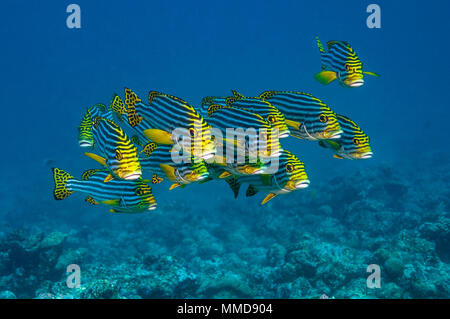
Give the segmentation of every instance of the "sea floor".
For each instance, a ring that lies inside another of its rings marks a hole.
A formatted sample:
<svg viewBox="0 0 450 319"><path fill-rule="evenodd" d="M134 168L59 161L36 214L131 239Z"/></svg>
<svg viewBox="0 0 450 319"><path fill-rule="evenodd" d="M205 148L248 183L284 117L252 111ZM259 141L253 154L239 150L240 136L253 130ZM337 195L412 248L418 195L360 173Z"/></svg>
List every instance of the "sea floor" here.
<svg viewBox="0 0 450 319"><path fill-rule="evenodd" d="M338 176L311 185L304 193L271 202L261 207L243 205L243 200L233 200L231 192L215 195L216 207L212 209L193 207L188 199L164 203L154 212L139 215L103 218L106 213L86 205L61 211L62 203L48 200L48 206L19 208L20 198L3 209L0 225L0 298L321 298L450 298L450 162L436 154L420 161L420 169L411 162L375 165L346 176ZM367 288L367 267L372 264L380 266L381 288ZM66 268L70 263L80 266L80 288L68 288Z"/></svg>

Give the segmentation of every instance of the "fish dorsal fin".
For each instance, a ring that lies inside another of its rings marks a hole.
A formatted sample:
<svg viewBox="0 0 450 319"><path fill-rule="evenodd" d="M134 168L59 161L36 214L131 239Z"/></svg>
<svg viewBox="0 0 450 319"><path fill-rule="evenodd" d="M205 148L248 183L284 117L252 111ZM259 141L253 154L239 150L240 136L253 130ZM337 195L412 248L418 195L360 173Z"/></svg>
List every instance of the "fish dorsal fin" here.
<svg viewBox="0 0 450 319"><path fill-rule="evenodd" d="M245 99L245 96L241 94L234 90L232 90L232 92L233 96L229 97L226 98L226 104L227 106L231 106L234 103L239 100Z"/></svg>
<svg viewBox="0 0 450 319"><path fill-rule="evenodd" d="M120 114L126 114L127 112L127 110L123 102L119 96L115 93L114 93L111 100L110 105L110 107L115 113Z"/></svg>
<svg viewBox="0 0 450 319"><path fill-rule="evenodd" d="M105 158L93 153L85 152L84 154L88 157L96 161L102 165L105 166L107 166Z"/></svg>
<svg viewBox="0 0 450 319"><path fill-rule="evenodd" d="M263 100L268 99L279 92L280 91L271 90L273 91L265 91L261 93L261 94L257 97Z"/></svg>
<svg viewBox="0 0 450 319"><path fill-rule="evenodd" d="M212 104L208 107L207 114L208 112L208 117L212 116L214 113L220 109L227 108L227 106L225 106L217 104Z"/></svg>
<svg viewBox="0 0 450 319"><path fill-rule="evenodd" d="M175 168L169 165L165 164L160 164L160 167L163 172L164 172L168 179L172 181L176 181L177 179L175 173Z"/></svg>
<svg viewBox="0 0 450 319"><path fill-rule="evenodd" d="M250 197L255 195L256 193L257 195L258 190L251 184L250 184L246 192L246 197Z"/></svg>
<svg viewBox="0 0 450 319"><path fill-rule="evenodd" d="M264 199L261 204L262 205L264 205L265 204L276 196L278 196L274 193L269 193Z"/></svg>
<svg viewBox="0 0 450 319"><path fill-rule="evenodd" d="M89 169L91 170L87 170L81 175L82 180L88 180L94 175L99 172L103 172L106 170L100 169Z"/></svg>
<svg viewBox="0 0 450 319"><path fill-rule="evenodd" d="M336 40L330 40L332 41L328 41L327 44L328 49L332 48L335 45L340 44L347 47L351 49L351 47L348 42Z"/></svg>
<svg viewBox="0 0 450 319"><path fill-rule="evenodd" d="M136 104L141 102L141 100L131 89L125 88L125 104L127 105L128 123L133 127L135 127L139 125L143 119L142 116L138 115L136 111Z"/></svg>
<svg viewBox="0 0 450 319"><path fill-rule="evenodd" d="M99 203L94 199L90 196L89 196L85 198L86 199L84 200L90 204L94 205L98 205Z"/></svg>
<svg viewBox="0 0 450 319"><path fill-rule="evenodd" d="M156 97L161 95L162 93L155 91L149 91L148 96L148 103L151 104Z"/></svg>
<svg viewBox="0 0 450 319"><path fill-rule="evenodd" d="M325 50L318 36L316 36L317 45L321 53L325 53Z"/></svg>
<svg viewBox="0 0 450 319"><path fill-rule="evenodd" d="M233 177L227 178L225 180L228 184L232 190L234 194L234 197L237 198L238 196L241 185L238 180L234 175Z"/></svg>
<svg viewBox="0 0 450 319"><path fill-rule="evenodd" d="M144 147L144 148L141 152L141 153L144 152L144 154L148 157L152 156L151 155L157 147L157 144L155 143L147 143Z"/></svg>
<svg viewBox="0 0 450 319"><path fill-rule="evenodd" d="M152 184L158 184L162 182L163 180L164 179L160 177L156 174L153 174L152 179Z"/></svg>

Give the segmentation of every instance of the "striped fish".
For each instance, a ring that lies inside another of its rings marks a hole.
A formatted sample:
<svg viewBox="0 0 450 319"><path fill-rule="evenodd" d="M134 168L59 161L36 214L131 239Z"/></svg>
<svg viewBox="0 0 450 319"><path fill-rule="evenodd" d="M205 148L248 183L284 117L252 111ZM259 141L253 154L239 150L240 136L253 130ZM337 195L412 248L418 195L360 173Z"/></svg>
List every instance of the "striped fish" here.
<svg viewBox="0 0 450 319"><path fill-rule="evenodd" d="M363 71L363 65L353 48L348 42L342 41L329 41L327 44L327 52L318 38L316 37L321 56L322 71L315 76L316 80L325 85L327 85L337 78L341 86L353 88L362 86L364 83L364 74L375 76L379 76L378 74L371 72L367 72Z"/></svg>
<svg viewBox="0 0 450 319"><path fill-rule="evenodd" d="M261 157L264 158L280 156L281 146L278 138L278 134L273 134L271 125L257 114L241 109L231 107L216 105L209 106L207 120L218 134L220 132L222 139L215 139L216 147L223 147L222 141L224 142L227 152L237 146L239 154L243 155L243 150L248 155L255 158ZM227 131L234 133L234 138L227 135ZM233 140L228 140L229 138L233 138ZM227 154L221 154L224 156Z"/></svg>
<svg viewBox="0 0 450 319"><path fill-rule="evenodd" d="M268 102L262 100L258 98L247 98L240 94L233 90L233 96L226 99L227 106L232 107L243 109L259 115L264 119L270 124L272 128L278 129L279 133L279 138L285 138L289 136L290 132L285 120L286 120L284 114L275 107Z"/></svg>
<svg viewBox="0 0 450 319"><path fill-rule="evenodd" d="M205 159L212 158L215 153L214 143L211 139L211 127L193 107L181 99L170 95L152 91L149 94L149 105L144 104L141 100L134 92L129 89L125 89L125 102L128 112L128 123L133 127L137 127L144 119L148 122L152 128L143 131L146 136L151 140L159 144L177 144L186 152L200 158ZM174 129L180 129L179 135L174 132Z"/></svg>
<svg viewBox="0 0 450 319"><path fill-rule="evenodd" d="M137 153L137 149L124 132L117 124L112 121L99 117L94 118L93 132L95 143L104 157L90 153L84 153L88 156L110 169L114 175L121 179L132 180L140 178L142 173ZM108 181L114 178L112 174L104 181Z"/></svg>
<svg viewBox="0 0 450 319"><path fill-rule="evenodd" d="M205 117L209 116L208 115L208 110L210 106L214 104L217 105L226 106L227 104L226 99L227 101L228 96L207 96L202 99L200 110L201 114Z"/></svg>
<svg viewBox="0 0 450 319"><path fill-rule="evenodd" d="M281 155L280 154L277 170L272 174L265 174L254 176L229 177L227 181L234 193L236 198L242 184L246 183L249 184L246 194L247 197L252 196L261 191L269 193L262 202L262 206L279 194L285 194L300 189L308 187L310 183L306 173L304 163L299 160L295 155L284 149Z"/></svg>
<svg viewBox="0 0 450 319"><path fill-rule="evenodd" d="M373 154L371 148L369 138L354 121L342 115L336 115L343 132L342 136L338 139L328 140L323 140L319 142L319 145L325 148L331 149L335 153L334 157L341 159L367 159L371 158Z"/></svg>
<svg viewBox="0 0 450 319"><path fill-rule="evenodd" d="M142 149L140 159L141 167L144 173L148 172L165 175L170 180L173 182L170 190L176 187L181 186L200 181L208 177L208 171L204 161L189 154L176 154L171 152L172 145L158 145L155 143L148 143Z"/></svg>
<svg viewBox="0 0 450 319"><path fill-rule="evenodd" d="M112 120L112 113L107 111L107 107L103 104L96 104L88 108L78 128L79 133L78 137L79 147L85 147L94 148L94 139L93 135L92 130L93 119L97 117L104 117L108 119Z"/></svg>
<svg viewBox="0 0 450 319"><path fill-rule="evenodd" d="M289 127L291 136L303 139L311 140L332 139L340 138L342 131L337 120L336 115L326 104L319 99L307 93L290 91L265 91L258 97L268 102L282 112L286 118L286 122Z"/></svg>
<svg viewBox="0 0 450 319"><path fill-rule="evenodd" d="M66 198L71 194L75 192L81 192L88 195L86 201L92 204L97 204L102 203L113 207L109 212L126 213L140 213L146 211L156 209L156 202L150 186L144 180L115 180L105 183L104 180L109 174L109 170L99 169L94 169L86 171L82 176L81 180L76 179L68 173L58 168L52 169L55 186L53 194L56 200L61 200Z"/></svg>

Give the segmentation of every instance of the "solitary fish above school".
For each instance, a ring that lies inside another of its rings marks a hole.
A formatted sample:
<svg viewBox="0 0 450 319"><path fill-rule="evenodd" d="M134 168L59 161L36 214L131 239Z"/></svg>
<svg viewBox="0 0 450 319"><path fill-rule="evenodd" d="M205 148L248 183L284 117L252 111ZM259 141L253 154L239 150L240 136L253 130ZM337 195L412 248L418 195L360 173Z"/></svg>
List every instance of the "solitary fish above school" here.
<svg viewBox="0 0 450 319"><path fill-rule="evenodd" d="M290 91L266 91L260 94L259 98L268 102L283 113L286 119L286 122L289 127L291 136L303 139L312 140L331 139L335 139L340 137L342 130L337 120L335 112L330 109L326 104L319 99L307 93Z"/></svg>
<svg viewBox="0 0 450 319"><path fill-rule="evenodd" d="M94 148L94 138L92 130L93 120L97 117L103 117L112 120L112 113L107 111L107 107L103 104L96 104L88 108L78 128L79 133L78 137L79 147L85 147Z"/></svg>
<svg viewBox="0 0 450 319"><path fill-rule="evenodd" d="M323 140L319 142L319 145L325 148L331 149L335 153L333 157L340 159L349 159L354 160L371 158L373 154L370 144L370 139L361 129L356 123L347 117L338 114L337 118L342 129L343 129L343 133L339 139L327 140Z"/></svg>
<svg viewBox="0 0 450 319"><path fill-rule="evenodd" d="M92 126L95 143L98 147L102 155L87 153L84 154L110 169L112 173L105 180L105 182L117 177L121 179L132 180L140 178L142 173L137 153L137 148L130 140L121 128L114 122L104 118L96 117Z"/></svg>
<svg viewBox="0 0 450 319"><path fill-rule="evenodd" d="M74 192L81 192L89 195L86 199L87 202L95 205L99 203L112 206L111 212L133 214L155 209L156 203L151 187L144 180L135 180L131 181L114 179L107 183L103 181L110 173L104 169L94 169L84 172L80 181L76 179L68 173L57 168L52 169L55 186L53 193L56 200L62 200L66 198Z"/></svg>
<svg viewBox="0 0 450 319"><path fill-rule="evenodd" d="M275 172L272 174L265 174L253 176L228 177L226 181L233 190L235 197L237 197L241 186L244 183L250 184L245 194L248 197L252 196L259 192L267 192L269 193L264 199L261 204L263 205L278 195L289 193L293 191L306 188L309 186L310 182L305 171L304 163L299 160L295 155L286 150L283 150L279 158L279 162Z"/></svg>
<svg viewBox="0 0 450 319"><path fill-rule="evenodd" d="M375 76L380 76L376 73L363 71L363 65L353 48L348 42L342 41L329 41L327 44L327 52L317 36L316 37L321 56L322 71L315 75L316 80L325 85L327 85L336 79L337 79L342 86L353 88L362 86L364 83L364 74Z"/></svg>
<svg viewBox="0 0 450 319"><path fill-rule="evenodd" d="M144 104L141 100L134 92L129 89L125 89L125 103L128 107L128 122L132 127L136 127L144 120L148 121L152 128L143 131L146 137L158 144L177 144L186 152L200 158L205 159L212 158L215 153L214 143L211 139L211 127L195 109L185 101L179 98L166 94L153 91L149 92L148 100L149 104ZM175 129L179 129L179 134L174 133Z"/></svg>

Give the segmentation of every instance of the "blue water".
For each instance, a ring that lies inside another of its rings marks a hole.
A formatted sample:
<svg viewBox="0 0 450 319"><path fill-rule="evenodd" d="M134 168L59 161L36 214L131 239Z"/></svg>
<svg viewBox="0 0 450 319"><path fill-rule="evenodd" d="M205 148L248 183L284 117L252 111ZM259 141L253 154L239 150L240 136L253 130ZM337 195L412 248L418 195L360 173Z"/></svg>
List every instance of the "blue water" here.
<svg viewBox="0 0 450 319"><path fill-rule="evenodd" d="M448 1L375 1L381 6L382 29L368 29L366 8L372 1L286 1L110 1L77 1L81 8L81 29L68 29L66 23L68 2L28 2L7 0L1 3L0 103L3 107L3 151L0 159L2 170L0 188L0 293L10 292L18 298L53 297L100 297L60 286L66 279L65 267L53 265L71 261L70 254L83 251L77 262L82 270L82 285L87 291L114 272L116 277L108 279L122 287L102 297L119 298L228 297L317 298L323 294L340 298L449 298L450 280L437 272L449 273L449 153L447 128L449 90L446 75L449 69L447 12L450 8ZM363 161L336 160L331 153L312 142L290 139L283 145L305 162L311 185L308 189L276 198L265 207L260 206L263 194L247 199L243 193L236 201L225 184L217 182L169 191L166 182L154 188L159 210L145 215L116 215L107 213L107 208L88 205L80 193L58 202L53 199L51 167L61 167L76 176L97 164L84 156L77 142L77 127L87 107L96 103L108 103L113 92L123 95L123 87L129 87L143 97L151 90L169 93L198 106L206 95L228 95L233 88L250 97L271 89L304 91L319 97L337 112L353 118L370 137L374 158ZM320 70L320 59L314 36L323 40L345 40L353 45L367 70L382 74L379 78L367 76L364 87L348 90L335 83L323 86L312 77ZM45 250L36 250L32 257L21 259L11 252L11 236L20 230L19 246L38 236L47 236L58 230L65 236L52 265L43 264ZM179 278L163 289L156 263L173 263L194 278L184 287L185 278ZM368 264L381 264L382 288L365 288ZM312 264L314 275L301 267L306 260ZM361 259L341 257L343 249ZM132 286L130 277L142 282L138 288ZM338 265L327 267L327 260L338 260ZM231 278L225 283L213 284L221 277ZM383 247L393 255L380 257ZM292 257L296 251L306 251L304 256ZM296 269L290 276L284 272L291 266ZM132 264L138 271L125 275ZM373 228L359 226L365 219ZM141 260L143 255L158 256L152 259ZM382 186L395 182L394 188ZM101 264L105 272L95 270ZM347 267L353 270L342 274Z"/></svg>

